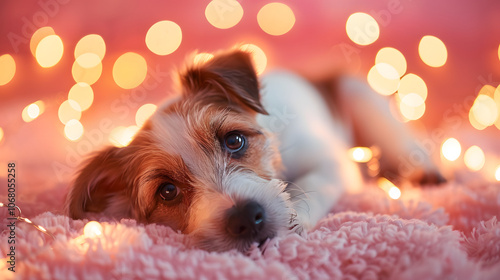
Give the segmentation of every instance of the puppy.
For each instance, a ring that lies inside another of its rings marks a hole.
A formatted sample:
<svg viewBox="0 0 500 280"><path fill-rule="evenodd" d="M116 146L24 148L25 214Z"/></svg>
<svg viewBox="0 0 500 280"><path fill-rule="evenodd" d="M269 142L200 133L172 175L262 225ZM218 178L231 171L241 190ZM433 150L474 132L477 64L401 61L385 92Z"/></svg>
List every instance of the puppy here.
<svg viewBox="0 0 500 280"><path fill-rule="evenodd" d="M298 232L313 227L319 219L325 216L343 192L359 189L362 184L362 177L358 167L347 157L347 149L357 143L377 143L387 157L381 163L383 168L397 172L397 158L418 148L405 128L390 116L387 103L363 84L346 78L340 79L335 90L322 91L301 77L287 72L273 72L262 78L262 91L249 53L236 50L220 53L205 63L189 66L179 74L180 86L176 95L168 100L147 122L127 147L109 147L90 158L79 172L67 197L67 210L70 217L80 219L100 213L115 218L131 218L143 223L164 224L191 236L196 246L211 251L246 250L255 242L260 244L268 239L291 230ZM433 173L435 169L429 161L416 168L421 174Z"/></svg>

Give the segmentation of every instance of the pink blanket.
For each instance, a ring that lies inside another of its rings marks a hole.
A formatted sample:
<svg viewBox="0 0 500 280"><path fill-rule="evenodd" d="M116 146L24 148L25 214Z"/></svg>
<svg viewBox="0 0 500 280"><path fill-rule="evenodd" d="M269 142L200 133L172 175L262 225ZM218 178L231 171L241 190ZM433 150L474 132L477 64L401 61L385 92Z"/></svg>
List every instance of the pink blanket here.
<svg viewBox="0 0 500 280"><path fill-rule="evenodd" d="M55 235L55 241L26 224L18 222L15 232L15 273L8 270L8 259L4 258L0 264L0 279L20 278L25 279L153 279L157 278L182 279L500 279L500 224L496 218L500 213L500 185L496 183L472 183L460 184L452 182L440 187L432 188L404 190L401 200L391 200L381 189L368 184L362 194L346 194L330 215L326 217L304 237L292 234L276 238L266 243L264 251L254 246L247 255L233 251L222 253L211 253L191 247L189 237L175 232L168 227L156 225L139 225L130 219L117 222L101 220L102 234L92 238L83 236L83 228L87 221L71 220L60 212L65 190L65 186L57 186L51 191L22 193L19 206L23 209L23 214ZM0 214L3 221L0 247L4 257L9 251L6 208L0 208ZM6 201L4 195L0 201Z"/></svg>

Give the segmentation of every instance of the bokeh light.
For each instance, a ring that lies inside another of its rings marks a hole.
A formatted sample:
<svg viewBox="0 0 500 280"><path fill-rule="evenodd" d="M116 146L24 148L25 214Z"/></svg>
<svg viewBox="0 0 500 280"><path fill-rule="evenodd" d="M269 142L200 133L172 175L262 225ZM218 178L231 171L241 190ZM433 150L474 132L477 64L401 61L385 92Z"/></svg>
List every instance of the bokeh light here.
<svg viewBox="0 0 500 280"><path fill-rule="evenodd" d="M60 37L56 35L49 35L41 40L37 46L35 54L36 59L40 66L44 68L48 68L53 66L57 64L63 56L64 48L63 43Z"/></svg>
<svg viewBox="0 0 500 280"><path fill-rule="evenodd" d="M104 40L100 35L94 34L89 34L80 39L77 44L75 48L74 54L76 62L83 68L93 68L97 66L101 62L105 55L106 50L106 46Z"/></svg>
<svg viewBox="0 0 500 280"><path fill-rule="evenodd" d="M295 17L293 12L291 8L285 4L276 2L267 4L260 9L257 15L257 20L260 27L263 31L271 35L278 36L285 34L291 30L295 23Z"/></svg>
<svg viewBox="0 0 500 280"><path fill-rule="evenodd" d="M146 35L145 41L147 46L150 51L158 55L167 55L173 53L180 46L182 39L182 32L180 27L175 22L169 21L159 21L151 26L148 31Z"/></svg>
<svg viewBox="0 0 500 280"><path fill-rule="evenodd" d="M109 141L115 146L118 147L124 147L130 144L130 143L135 135L140 129L138 126L128 126L130 127L119 126L112 130L109 137Z"/></svg>
<svg viewBox="0 0 500 280"><path fill-rule="evenodd" d="M379 38L380 30L379 26L376 20L371 16L365 13L355 13L350 15L346 23L346 31L349 38L355 43L359 45L368 45L373 43Z"/></svg>
<svg viewBox="0 0 500 280"><path fill-rule="evenodd" d="M103 230L102 226L99 222L95 221L89 221L84 227L83 232L85 237L89 238L93 238L97 237L101 235Z"/></svg>
<svg viewBox="0 0 500 280"><path fill-rule="evenodd" d="M500 46L499 44L498 51L498 57L500 61Z"/></svg>
<svg viewBox="0 0 500 280"><path fill-rule="evenodd" d="M81 116L81 108L79 104L76 101L72 100L65 100L60 106L58 110L58 116L60 121L64 124L68 122L73 119L76 120L80 120Z"/></svg>
<svg viewBox="0 0 500 280"><path fill-rule="evenodd" d="M477 122L483 126L489 126L494 124L498 117L498 109L494 99L484 94L478 95L471 108L472 115Z"/></svg>
<svg viewBox="0 0 500 280"><path fill-rule="evenodd" d="M262 74L266 68L267 64L267 57L263 50L257 46L253 44L245 44L241 46L240 45L240 50L250 53L252 56L255 68L258 75Z"/></svg>
<svg viewBox="0 0 500 280"><path fill-rule="evenodd" d="M388 194L389 197L393 199L397 199L400 198L401 194L401 192L399 188L395 186L392 182L385 178L381 177L377 179L377 185Z"/></svg>
<svg viewBox="0 0 500 280"><path fill-rule="evenodd" d="M464 156L464 160L465 164L470 170L475 171L479 171L484 165L485 161L485 157L484 153L480 147L474 145L465 151Z"/></svg>
<svg viewBox="0 0 500 280"><path fill-rule="evenodd" d="M84 130L83 126L79 121L75 119L70 119L65 125L64 130L65 136L68 140L75 141L79 140L82 136L84 132Z"/></svg>
<svg viewBox="0 0 500 280"><path fill-rule="evenodd" d="M403 54L398 50L394 48L389 47L385 47L385 48L380 49L377 54L375 60L375 64L384 63L386 63L392 66L398 72L399 76L400 77L401 77L406 73L407 67L407 63L405 58Z"/></svg>
<svg viewBox="0 0 500 280"><path fill-rule="evenodd" d="M37 47L41 40L50 35L55 35L55 32L52 27L46 26L40 28L34 32L31 38L30 43L30 50L33 56L36 57L36 51Z"/></svg>
<svg viewBox="0 0 500 280"><path fill-rule="evenodd" d="M500 181L500 164L496 169L495 175L495 179L498 181Z"/></svg>
<svg viewBox="0 0 500 280"><path fill-rule="evenodd" d="M37 118L44 112L45 108L44 102L40 100L31 104L30 104L23 109L22 113L22 117L23 121L28 122L30 122Z"/></svg>
<svg viewBox="0 0 500 280"><path fill-rule="evenodd" d="M409 93L403 97L400 101L399 106L400 111L403 117L407 120L416 120L422 117L425 112L426 107L423 98L419 95L415 93Z"/></svg>
<svg viewBox="0 0 500 280"><path fill-rule="evenodd" d="M198 53L200 54L196 54L193 59L194 64L199 64L204 63L210 60L214 57L214 55L209 53Z"/></svg>
<svg viewBox="0 0 500 280"><path fill-rule="evenodd" d="M232 27L239 23L242 18L244 13L242 7L237 0L212 0L206 7L205 12L205 16L209 23L215 27L221 29L227 29Z"/></svg>
<svg viewBox="0 0 500 280"><path fill-rule="evenodd" d="M371 68L368 73L367 78L369 85L378 93L385 96L390 95L397 91L399 87L400 82L399 75L397 71L394 67L389 64L385 63L378 63Z"/></svg>
<svg viewBox="0 0 500 280"><path fill-rule="evenodd" d="M3 139L4 133L4 132L1 126L0 129L0 144Z"/></svg>
<svg viewBox="0 0 500 280"><path fill-rule="evenodd" d="M348 153L352 160L356 162L360 162L364 163L367 162L371 160L373 156L373 154L370 148L366 147L353 147L355 148L351 148Z"/></svg>
<svg viewBox="0 0 500 280"><path fill-rule="evenodd" d="M120 87L124 89L130 89L134 88L138 86L143 82L146 77L147 73L147 64L145 59L140 55L136 53L132 52L127 52L119 57L116 61L113 67L113 78L116 84Z"/></svg>
<svg viewBox="0 0 500 280"><path fill-rule="evenodd" d="M402 99L408 94L413 93L418 95L425 101L427 97L428 93L428 90L426 84L422 78L415 74L411 73L408 74L401 78L399 87L398 92L399 97Z"/></svg>
<svg viewBox="0 0 500 280"><path fill-rule="evenodd" d="M499 118L498 116L497 120L494 125L500 130L500 85L495 89L494 94L494 100L496 104L497 108L499 112Z"/></svg>
<svg viewBox="0 0 500 280"><path fill-rule="evenodd" d="M81 111L85 111L86 110L92 105L94 98L94 94L92 89L89 84L83 83L76 83L70 90L68 94L68 100L72 100L77 102L78 103L81 110Z"/></svg>
<svg viewBox="0 0 500 280"><path fill-rule="evenodd" d="M420 57L425 64L432 67L439 67L443 66L446 62L447 58L447 50L445 44L438 38L434 36L427 35L422 38L419 44L418 50Z"/></svg>
<svg viewBox="0 0 500 280"><path fill-rule="evenodd" d="M138 127L142 127L147 120L148 119L152 116L157 109L157 106L153 104L144 104L137 110L135 118L136 123Z"/></svg>
<svg viewBox="0 0 500 280"><path fill-rule="evenodd" d="M9 54L5 54L0 56L0 86L6 85L8 83L12 80L15 74L16 70L16 64L14 58Z"/></svg>
<svg viewBox="0 0 500 280"><path fill-rule="evenodd" d="M100 77L102 73L102 63L97 64L95 67L89 68L85 68L80 65L76 60L73 64L72 69L72 74L74 81L78 83L81 82L90 85L94 84Z"/></svg>
<svg viewBox="0 0 500 280"><path fill-rule="evenodd" d="M454 161L458 159L461 153L461 146L458 140L454 138L448 138L448 139L444 141L441 148L441 152L444 157L445 158L450 161Z"/></svg>
<svg viewBox="0 0 500 280"><path fill-rule="evenodd" d="M476 129L478 130L482 130L488 127L478 122L475 117L473 113L473 110L469 110L469 116L468 114L470 124Z"/></svg>

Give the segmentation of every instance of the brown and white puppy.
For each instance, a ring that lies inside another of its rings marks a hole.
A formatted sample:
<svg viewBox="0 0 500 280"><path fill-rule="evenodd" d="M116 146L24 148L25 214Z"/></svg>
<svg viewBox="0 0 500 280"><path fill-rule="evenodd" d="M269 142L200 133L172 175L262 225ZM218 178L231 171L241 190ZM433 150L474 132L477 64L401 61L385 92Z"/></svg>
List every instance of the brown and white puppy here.
<svg viewBox="0 0 500 280"><path fill-rule="evenodd" d="M233 249L244 251L254 242L260 243L281 233L311 227L328 212L344 191L361 187L362 178L356 165L347 158L347 149L360 139L377 143L387 155L387 165L389 169L395 165L397 156L417 148L405 128L389 115L388 106L364 85L344 78L334 98L343 110L337 110L339 118L332 117L332 109L314 85L300 77L286 72L277 72L266 75L262 80L263 89L261 94L258 80L249 54L239 51L230 51L218 54L208 62L190 66L180 74L180 88L178 94L157 110L128 146L122 148L110 147L94 155L80 171L68 196L67 207L70 217L80 219L99 213L116 218L131 218L143 223L163 224L190 235L196 246L207 250L222 251ZM429 161L417 169L432 172L433 168ZM355 129L365 132L361 138L354 133Z"/></svg>

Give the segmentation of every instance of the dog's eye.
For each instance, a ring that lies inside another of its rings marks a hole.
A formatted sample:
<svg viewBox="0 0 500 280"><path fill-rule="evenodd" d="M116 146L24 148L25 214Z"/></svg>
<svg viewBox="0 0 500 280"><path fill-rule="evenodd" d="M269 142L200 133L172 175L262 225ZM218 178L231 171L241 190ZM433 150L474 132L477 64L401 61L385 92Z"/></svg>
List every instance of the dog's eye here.
<svg viewBox="0 0 500 280"><path fill-rule="evenodd" d="M227 151L231 153L236 153L244 150L246 144L246 140L245 136L240 133L236 132L230 132L225 136L224 141L224 145Z"/></svg>
<svg viewBox="0 0 500 280"><path fill-rule="evenodd" d="M170 201L176 198L179 192L177 187L174 185L170 183L163 183L159 188L159 194L162 199L168 201Z"/></svg>

